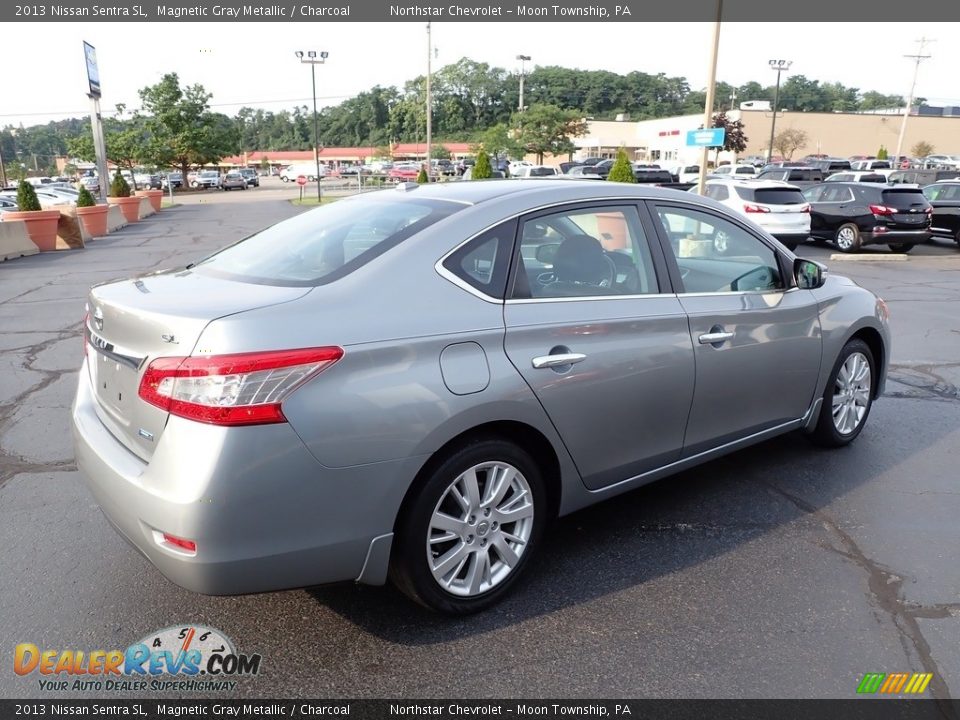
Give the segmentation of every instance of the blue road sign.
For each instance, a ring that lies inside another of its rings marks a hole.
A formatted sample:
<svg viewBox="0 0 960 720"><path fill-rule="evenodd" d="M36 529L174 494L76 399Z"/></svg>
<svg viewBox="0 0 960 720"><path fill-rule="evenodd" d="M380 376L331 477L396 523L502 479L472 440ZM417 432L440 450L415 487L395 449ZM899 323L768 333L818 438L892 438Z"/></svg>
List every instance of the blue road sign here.
<svg viewBox="0 0 960 720"><path fill-rule="evenodd" d="M725 128L708 128L710 129L688 131L686 137L686 145L697 147L722 147L725 139Z"/></svg>

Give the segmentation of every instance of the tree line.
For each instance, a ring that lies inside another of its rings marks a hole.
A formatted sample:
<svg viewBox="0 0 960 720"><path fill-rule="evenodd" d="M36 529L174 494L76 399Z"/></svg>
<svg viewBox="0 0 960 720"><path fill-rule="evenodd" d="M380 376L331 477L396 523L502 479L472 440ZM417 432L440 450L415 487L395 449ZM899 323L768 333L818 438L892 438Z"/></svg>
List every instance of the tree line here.
<svg viewBox="0 0 960 720"><path fill-rule="evenodd" d="M570 138L583 131L582 118L613 119L622 114L640 120L702 112L705 92L691 89L686 78L634 71L626 74L552 66L536 67L524 76L524 113L519 113L519 77L515 72L465 58L439 69L432 77L432 129L435 140L493 143L493 151L568 152L572 147ZM171 72L156 85L140 90L141 107L133 110L118 105L116 115L105 120L109 155L122 166L145 164L160 167L200 164L243 151L307 150L313 147L313 116L306 105L276 112L243 106L233 117L210 110L211 94L200 85L182 86L179 77ZM399 87L375 87L319 112L319 142L323 147L357 146L386 148L397 142L423 142L425 138L425 76L420 76ZM55 156L93 157L88 120L75 118L27 127L7 127L0 131L0 151L6 163L38 170L49 169ZM780 85L780 106L796 112L859 111L903 106L903 98L793 75ZM773 100L775 88L754 81L738 86L723 82L717 83L715 111L724 110L747 100Z"/></svg>

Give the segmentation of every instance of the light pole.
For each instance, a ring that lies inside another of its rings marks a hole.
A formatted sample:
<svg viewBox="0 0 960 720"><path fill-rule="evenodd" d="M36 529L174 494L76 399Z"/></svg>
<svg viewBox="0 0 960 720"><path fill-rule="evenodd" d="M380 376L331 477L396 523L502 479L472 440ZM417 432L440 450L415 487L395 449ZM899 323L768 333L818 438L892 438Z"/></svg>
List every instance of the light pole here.
<svg viewBox="0 0 960 720"><path fill-rule="evenodd" d="M314 148L315 160L318 204L322 202L321 177L320 173L319 152L319 139L315 69L316 65L324 64L329 54L328 52L324 51L319 52L311 50L306 52L297 50L295 54L302 64L309 64L311 68L313 106L314 128Z"/></svg>
<svg viewBox="0 0 960 720"><path fill-rule="evenodd" d="M432 42L431 27L432 23L428 22L426 26L427 34L427 59L426 96L426 169L428 181L432 176L431 150L432 132L432 93L431 89L432 67L431 63L432 59Z"/></svg>
<svg viewBox="0 0 960 720"><path fill-rule="evenodd" d="M716 21L713 28L711 47L709 55L710 61L706 91L703 126L705 130L712 126L713 118L713 108L715 96L716 76L722 18L723 0L717 0L717 8ZM708 160L708 146L702 146L700 157L700 165L696 192L700 195L704 195Z"/></svg>
<svg viewBox="0 0 960 720"><path fill-rule="evenodd" d="M781 73L789 71L792 61L786 60L769 60L769 65L771 69L776 70L777 76L774 102L773 109L773 116L771 122L771 127L770 140L768 148L767 163L771 163L775 131L775 125L779 99L779 92Z"/></svg>
<svg viewBox="0 0 960 720"><path fill-rule="evenodd" d="M526 62L531 60L531 56L519 54L515 58L521 62L521 70L519 80L519 103L518 110L522 113L524 110L524 93L525 71L525 62Z"/></svg>
<svg viewBox="0 0 960 720"><path fill-rule="evenodd" d="M894 158L894 167L902 164L900 156L902 145L905 135L907 123L912 107L918 75L919 67L922 60L930 58L931 56L922 54L924 47L930 40L924 37L917 41L920 44L917 55L906 55L903 57L914 59L915 63L913 78L900 129L896 151Z"/></svg>

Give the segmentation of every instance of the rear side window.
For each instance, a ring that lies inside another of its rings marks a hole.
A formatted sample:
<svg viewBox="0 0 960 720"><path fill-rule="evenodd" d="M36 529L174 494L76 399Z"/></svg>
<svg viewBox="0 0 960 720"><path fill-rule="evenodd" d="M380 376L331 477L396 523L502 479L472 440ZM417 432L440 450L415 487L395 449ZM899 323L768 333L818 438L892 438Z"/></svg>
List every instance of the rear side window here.
<svg viewBox="0 0 960 720"><path fill-rule="evenodd" d="M420 231L464 207L456 203L427 199L389 200L383 201L361 197L356 200L342 200L283 221L228 247L197 264L199 270L256 283L297 286L310 286L328 283L343 277Z"/></svg>
<svg viewBox="0 0 960 720"><path fill-rule="evenodd" d="M718 184L707 185L705 189L705 195L708 197L719 201L729 199L729 192L727 186Z"/></svg>
<svg viewBox="0 0 960 720"><path fill-rule="evenodd" d="M516 221L511 221L483 233L452 253L443 263L443 267L458 278L487 296L501 299L504 295L511 253L516 232Z"/></svg>

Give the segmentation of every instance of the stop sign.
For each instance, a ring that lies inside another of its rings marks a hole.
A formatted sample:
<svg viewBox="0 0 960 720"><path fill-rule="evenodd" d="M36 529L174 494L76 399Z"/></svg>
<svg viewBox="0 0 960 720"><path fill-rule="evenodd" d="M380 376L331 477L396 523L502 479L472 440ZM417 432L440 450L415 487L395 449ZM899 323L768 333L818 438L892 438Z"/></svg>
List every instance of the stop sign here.
<svg viewBox="0 0 960 720"><path fill-rule="evenodd" d="M307 180L306 176L302 175L299 175L296 180L297 184L302 186L306 184Z"/></svg>

